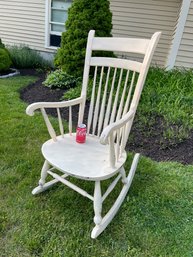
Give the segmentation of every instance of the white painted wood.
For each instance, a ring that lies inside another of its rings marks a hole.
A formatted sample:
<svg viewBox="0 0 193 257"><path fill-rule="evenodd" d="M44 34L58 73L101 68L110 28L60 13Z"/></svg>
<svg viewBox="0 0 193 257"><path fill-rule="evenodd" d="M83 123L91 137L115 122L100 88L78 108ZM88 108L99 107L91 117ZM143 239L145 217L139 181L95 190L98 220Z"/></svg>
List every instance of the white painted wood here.
<svg viewBox="0 0 193 257"><path fill-rule="evenodd" d="M56 184L57 183L60 181L58 179L54 179L50 181L45 183L46 184L37 187L32 190L32 194L35 195L45 191ZM61 176L61 177L65 178L69 175L65 174Z"/></svg>
<svg viewBox="0 0 193 257"><path fill-rule="evenodd" d="M106 144L108 143L108 139L112 133L118 129L123 128L126 123L134 117L134 113L132 110L130 111L121 118L120 120L109 125L104 129L100 137L100 143L102 144Z"/></svg>
<svg viewBox="0 0 193 257"><path fill-rule="evenodd" d="M34 111L38 109L45 108L62 108L71 106L81 104L84 100L83 96L78 98L74 99L73 100L57 102L39 102L31 104L26 108L26 114L30 116L32 116L34 115Z"/></svg>
<svg viewBox="0 0 193 257"><path fill-rule="evenodd" d="M48 117L44 108L41 108L41 111L45 121L48 131L52 139L55 141L58 140L56 138L56 134L54 129L53 128L51 123Z"/></svg>
<svg viewBox="0 0 193 257"><path fill-rule="evenodd" d="M47 175L47 171L49 170L50 166L50 165L46 159L45 161L41 171L41 179L39 181L39 186L43 186L45 183L45 182Z"/></svg>
<svg viewBox="0 0 193 257"><path fill-rule="evenodd" d="M58 117L59 125L60 132L62 137L64 137L64 130L61 116L59 108L57 108L57 113Z"/></svg>
<svg viewBox="0 0 193 257"><path fill-rule="evenodd" d="M49 170L47 172L54 178L66 185L75 191L79 193L85 197L86 197L93 201L94 200L93 196L92 196L89 194L84 190L70 182L63 177Z"/></svg>
<svg viewBox="0 0 193 257"><path fill-rule="evenodd" d="M45 3L45 48L49 47L50 46L49 39L49 25L50 9L50 0L46 0Z"/></svg>
<svg viewBox="0 0 193 257"><path fill-rule="evenodd" d="M106 112L104 121L104 125L103 129L109 124L109 120L111 112L112 99L113 95L115 81L117 72L117 68L115 68L112 82L111 87L111 89L108 101Z"/></svg>
<svg viewBox="0 0 193 257"><path fill-rule="evenodd" d="M91 124L92 120L94 107L95 97L95 89L96 85L97 69L98 68L96 65L95 70L93 84L92 94L91 98L91 102L89 110L88 120L87 131L87 135L89 135L90 131Z"/></svg>
<svg viewBox="0 0 193 257"><path fill-rule="evenodd" d="M80 144L76 142L76 134L72 132L72 135L69 134L65 134L63 139L61 136L57 136L57 141L55 142L51 139L45 142L42 147L42 153L45 159L47 159L51 165L62 172L76 177L81 179L94 181L99 180L103 180L112 177L123 164L127 157L126 152L124 152L122 158L116 164L114 168L111 168L109 162L109 146L100 144L100 139L96 136L89 135L86 139L86 143Z"/></svg>
<svg viewBox="0 0 193 257"><path fill-rule="evenodd" d="M81 97L83 98L83 102L81 103L79 113L79 117L78 124L82 123L83 121L84 110L85 106L87 90L88 83L89 77L90 66L90 62L92 51L92 44L95 33L94 29L93 31L92 29L89 33L88 37L86 53L85 60L84 70L83 77L83 84L82 88Z"/></svg>
<svg viewBox="0 0 193 257"><path fill-rule="evenodd" d="M120 171L119 171L122 177L122 182L123 184L127 184L127 181L125 169L122 167L121 167Z"/></svg>
<svg viewBox="0 0 193 257"><path fill-rule="evenodd" d="M149 43L149 40L147 39L142 39L136 38L138 39L132 38L116 38L113 40L110 39L112 38L102 38L104 37L99 38L95 37L93 41L92 49L94 50L113 51L120 51L120 45L122 46L121 51L124 52L129 52L136 53L145 54Z"/></svg>
<svg viewBox="0 0 193 257"><path fill-rule="evenodd" d="M110 123L113 123L114 122L117 110L117 108L119 93L121 84L123 72L123 69L121 69L119 79L118 86L116 92L115 99L113 105L112 113L111 114Z"/></svg>
<svg viewBox="0 0 193 257"><path fill-rule="evenodd" d="M120 156L120 143L121 129L118 129L116 132L116 137L117 135L116 142L116 161L118 161Z"/></svg>
<svg viewBox="0 0 193 257"><path fill-rule="evenodd" d="M141 64L140 62L124 59L114 58L96 57L92 57L90 63L91 66L101 66L108 67L121 68L131 70L133 70L137 72L140 72L141 68Z"/></svg>
<svg viewBox="0 0 193 257"><path fill-rule="evenodd" d="M120 119L121 118L124 104L126 92L128 81L129 75L129 71L128 69L126 76L125 82L124 84L124 88L122 93L121 100L119 106L118 113L117 111L116 121Z"/></svg>
<svg viewBox="0 0 193 257"><path fill-rule="evenodd" d="M101 190L100 181L96 181L95 183L94 196L94 210L95 214L94 218L94 222L96 225L96 226L100 225L102 219L101 215L102 209L102 201Z"/></svg>
<svg viewBox="0 0 193 257"><path fill-rule="evenodd" d="M131 98L131 96L133 89L135 77L135 74L137 73L133 72L131 83L129 90L129 91L125 105L123 113L124 116L128 111Z"/></svg>
<svg viewBox="0 0 193 257"><path fill-rule="evenodd" d="M95 239L96 238L100 235L112 220L118 211L129 189L133 179L137 166L139 159L139 154L135 154L131 167L129 174L127 178L127 183L125 184L124 185L117 199L114 204L108 212L103 218L99 226L95 226L91 234L91 238Z"/></svg>
<svg viewBox="0 0 193 257"><path fill-rule="evenodd" d="M95 228L93 229L91 237L96 238L106 227L110 222L118 210L127 193L134 175L139 157L138 153L135 156L129 174L126 178L124 167L127 156L125 148L137 108L144 83L153 53L160 37L160 32L155 33L150 40L145 40L146 47L140 51L146 51L142 63L135 62L118 58L91 57L93 49L94 31L90 31L88 39L82 90L80 97L73 100L54 103L35 103L27 107L26 114L33 115L35 110L41 109L44 118L49 132L52 138L44 143L42 147L42 153L45 159L45 163L42 169L40 183L38 187L33 190L33 195L42 192L59 181L86 197L94 201L94 216ZM83 121L84 109L86 98L87 88L89 81L89 72L91 64L95 66L91 103L88 118L88 128L86 142L82 144L76 143L76 134L72 132L72 106L80 105L78 123ZM103 219L101 215L102 207L102 203L115 187L121 177L123 184L123 188L115 203ZM95 183L94 196L92 196L82 189L65 179L66 176L72 176L80 179L94 181ZM44 108L57 108L59 128L61 135L57 137ZM127 49L121 45L124 42L135 42L128 39L126 41L112 38L108 39L103 38L100 40L97 39L95 47L100 48L99 43L104 41L104 48L110 41L112 46L120 50ZM62 119L59 108L69 107L69 134L64 134L63 130ZM101 196L101 182L118 174L118 175L109 186L105 193ZM50 182L45 183L46 175L49 174L55 179ZM64 175L60 176L52 170L55 169L61 171ZM50 164L54 169L49 169ZM139 45L143 41L139 40ZM123 85L123 92L121 88Z"/></svg>
<svg viewBox="0 0 193 257"><path fill-rule="evenodd" d="M180 45L184 30L190 6L191 2L191 0L183 0L179 17L174 37L172 41L170 53L167 60L166 64L167 70L169 70L173 68L175 64L176 59Z"/></svg>
<svg viewBox="0 0 193 257"><path fill-rule="evenodd" d="M99 119L98 130L98 137L101 133L101 129L102 129L103 122L105 111L105 107L107 95L107 91L109 80L110 71L110 67L109 66L106 80L105 87L103 95L102 103L101 106Z"/></svg>
<svg viewBox="0 0 193 257"><path fill-rule="evenodd" d="M102 197L102 203L112 191L118 182L121 177L121 174L119 174L116 178L110 185L107 189L103 196Z"/></svg>
<svg viewBox="0 0 193 257"><path fill-rule="evenodd" d="M71 136L72 133L72 108L70 105L69 110L69 132Z"/></svg>
<svg viewBox="0 0 193 257"><path fill-rule="evenodd" d="M100 78L99 86L98 90L96 103L95 106L93 121L93 134L94 136L97 124L99 112L100 106L99 107L100 103L101 91L102 83L103 79L104 67L102 66Z"/></svg>
<svg viewBox="0 0 193 257"><path fill-rule="evenodd" d="M115 163L116 159L115 152L114 137L113 133L111 133L111 135L109 137L109 150L110 152L109 157L110 167L113 168L115 167Z"/></svg>
<svg viewBox="0 0 193 257"><path fill-rule="evenodd" d="M126 125L124 125L121 129L121 135L122 135L120 147L120 153L122 157L122 153L124 152L125 144L125 137L126 139L125 135L125 131Z"/></svg>
<svg viewBox="0 0 193 257"><path fill-rule="evenodd" d="M176 58L175 65L176 67L180 67L193 68L193 61L192 63L193 55L193 46L192 48L193 36L192 30L193 24L193 1L191 1L187 17L184 27L183 33L181 39L180 44ZM183 1L186 2L185 0Z"/></svg>

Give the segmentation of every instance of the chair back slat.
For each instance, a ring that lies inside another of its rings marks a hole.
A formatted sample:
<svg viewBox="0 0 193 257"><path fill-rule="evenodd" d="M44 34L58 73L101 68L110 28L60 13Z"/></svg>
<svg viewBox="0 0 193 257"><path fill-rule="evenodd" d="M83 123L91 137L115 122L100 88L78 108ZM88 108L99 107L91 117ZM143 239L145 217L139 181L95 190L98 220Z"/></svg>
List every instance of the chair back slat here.
<svg viewBox="0 0 193 257"><path fill-rule="evenodd" d="M128 69L126 76L123 90L120 103L119 106L116 118L116 121L118 121L121 117L123 109L124 104L124 100L126 96L126 91L128 82L129 74L130 71Z"/></svg>
<svg viewBox="0 0 193 257"><path fill-rule="evenodd" d="M99 86L98 88L97 97L95 105L94 115L93 120L93 135L95 134L96 128L97 125L99 112L100 106L101 91L103 79L104 69L104 68L102 65L100 76Z"/></svg>
<svg viewBox="0 0 193 257"><path fill-rule="evenodd" d="M103 95L102 102L101 106L99 119L98 130L98 136L100 135L103 123L104 116L105 112L105 107L107 95L108 84L109 82L109 78L111 67L109 67L108 70L106 79L104 92Z"/></svg>
<svg viewBox="0 0 193 257"><path fill-rule="evenodd" d="M110 123L113 123L115 120L116 113L117 109L118 99L120 91L120 88L122 80L123 73L123 69L121 69L120 72L118 83L118 84L115 97L112 110L110 121Z"/></svg>
<svg viewBox="0 0 193 257"><path fill-rule="evenodd" d="M59 125L60 133L63 138L64 136L64 130L61 116L60 110L61 109L57 108L57 112Z"/></svg>
<svg viewBox="0 0 193 257"><path fill-rule="evenodd" d="M70 106L69 109L69 133L71 136L72 132L72 106Z"/></svg>
<svg viewBox="0 0 193 257"><path fill-rule="evenodd" d="M96 83L97 71L98 67L96 65L95 69L93 83L92 93L91 97L91 101L89 110L88 119L87 130L87 134L91 133L90 132L90 129L93 116L94 105L95 99L95 91Z"/></svg>
<svg viewBox="0 0 193 257"><path fill-rule="evenodd" d="M134 85L134 84L136 73L134 72L133 71L132 78L130 85L129 90L127 97L127 99L125 103L123 114L124 116L128 111L131 99L133 89Z"/></svg>
<svg viewBox="0 0 193 257"><path fill-rule="evenodd" d="M103 57L91 57L90 62L90 66L101 66L108 67L121 68L129 70L133 70L140 73L142 65L140 62L131 60L117 58Z"/></svg>
<svg viewBox="0 0 193 257"><path fill-rule="evenodd" d="M110 116L111 112L111 108L113 95L114 88L116 76L117 74L117 68L114 69L114 70L112 82L109 96L106 110L105 115L104 124L103 128L105 128L109 123Z"/></svg>

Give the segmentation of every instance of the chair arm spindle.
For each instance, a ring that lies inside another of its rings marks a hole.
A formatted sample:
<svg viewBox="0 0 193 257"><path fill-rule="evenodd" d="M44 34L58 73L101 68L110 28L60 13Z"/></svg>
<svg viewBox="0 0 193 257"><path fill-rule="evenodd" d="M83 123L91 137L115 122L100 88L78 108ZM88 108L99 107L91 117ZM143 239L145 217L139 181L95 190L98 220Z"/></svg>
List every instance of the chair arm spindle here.
<svg viewBox="0 0 193 257"><path fill-rule="evenodd" d="M120 120L113 123L112 123L105 128L101 134L100 139L100 143L105 145L106 144L108 143L109 136L115 131L121 128L130 120L134 117L134 111L130 110L132 111L130 111L121 118Z"/></svg>

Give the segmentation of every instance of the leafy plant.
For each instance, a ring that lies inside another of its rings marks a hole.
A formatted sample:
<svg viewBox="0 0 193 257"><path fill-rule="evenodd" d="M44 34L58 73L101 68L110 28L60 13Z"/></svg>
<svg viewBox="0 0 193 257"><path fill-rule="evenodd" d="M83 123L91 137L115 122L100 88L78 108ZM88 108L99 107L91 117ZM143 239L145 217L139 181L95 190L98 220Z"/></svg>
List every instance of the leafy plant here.
<svg viewBox="0 0 193 257"><path fill-rule="evenodd" d="M11 46L9 49L10 55L13 62L13 65L17 68L46 68L51 66L51 65L48 61L44 60L42 56L36 51L32 49L31 50L28 46L22 45L18 46Z"/></svg>
<svg viewBox="0 0 193 257"><path fill-rule="evenodd" d="M12 64L12 62L9 51L7 49L4 44L3 45L1 38L0 40L0 72L3 72L9 70L9 69Z"/></svg>
<svg viewBox="0 0 193 257"><path fill-rule="evenodd" d="M55 65L60 67L69 74L76 76L82 76L84 64L86 44L87 42L88 32L94 28L96 36L107 37L111 36L112 22L112 15L109 9L109 0L80 0L74 0L72 5L68 12L68 19L65 25L67 30L62 34L62 38L61 47L58 51L55 60ZM112 55L112 53L105 53L105 55Z"/></svg>
<svg viewBox="0 0 193 257"><path fill-rule="evenodd" d="M52 72L49 74L48 75L46 79L43 83L46 86L52 88L68 89L76 86L79 81L79 78L76 78L68 74L60 69L59 69Z"/></svg>

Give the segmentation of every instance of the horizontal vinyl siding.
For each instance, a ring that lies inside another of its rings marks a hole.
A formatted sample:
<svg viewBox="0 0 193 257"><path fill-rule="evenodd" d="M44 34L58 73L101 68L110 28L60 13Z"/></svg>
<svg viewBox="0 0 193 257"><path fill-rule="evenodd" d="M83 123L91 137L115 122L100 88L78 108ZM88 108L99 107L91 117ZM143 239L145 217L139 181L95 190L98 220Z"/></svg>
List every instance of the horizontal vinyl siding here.
<svg viewBox="0 0 193 257"><path fill-rule="evenodd" d="M131 37L150 38L154 32L158 31L162 31L162 35L159 43L153 58L153 63L161 66L165 65L170 48L178 17L182 1L180 0L165 0L161 1L155 0L141 0L137 1L133 0L110 0L111 10L113 14L113 36L124 37Z"/></svg>
<svg viewBox="0 0 193 257"><path fill-rule="evenodd" d="M184 30L181 41L177 56L175 64L176 67L180 67L193 68L193 1L191 1L190 7Z"/></svg>
<svg viewBox="0 0 193 257"><path fill-rule="evenodd" d="M18 44L23 44L27 45L32 48L41 51L52 51L45 49L45 0L35 0L31 1L27 0L0 0L0 38L2 39L3 43L11 45L15 44L20 45Z"/></svg>

